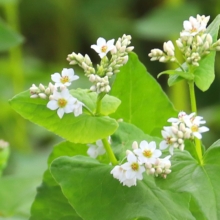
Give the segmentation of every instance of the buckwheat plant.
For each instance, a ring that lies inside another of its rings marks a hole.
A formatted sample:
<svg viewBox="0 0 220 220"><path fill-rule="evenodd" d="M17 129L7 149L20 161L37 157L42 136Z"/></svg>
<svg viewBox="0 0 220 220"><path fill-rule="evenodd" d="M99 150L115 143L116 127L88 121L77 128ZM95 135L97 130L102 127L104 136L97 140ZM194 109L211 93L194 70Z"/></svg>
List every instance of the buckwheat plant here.
<svg viewBox="0 0 220 220"><path fill-rule="evenodd" d="M163 44L163 49L152 49L149 54L151 61L168 62L173 62L177 64L177 69L163 71L160 75L169 74L168 85L173 85L181 80L186 80L189 85L191 108L191 112L186 113L184 109L178 113L161 88L132 51L135 48L131 45L131 36L124 34L121 38L108 40L101 37L91 47L100 58L100 63L95 65L88 55L72 52L66 57L70 65L77 65L82 68L91 85L89 89L71 89L72 84L77 85L78 76L72 68L64 68L61 73L55 73L51 75L51 83L37 85L33 84L30 89L16 96L10 100L11 106L24 117L60 136L65 140L55 146L48 160L48 168L44 174L41 186L38 188L36 197L31 209L31 220L44 219L125 220L141 219L162 220L220 219L220 178L218 174L220 169L220 140L209 146L202 145L202 138L209 129L205 124L203 117L198 115L194 87L197 86L200 90L205 91L209 88L214 79L214 64L216 51L220 50L220 42L217 38L220 21L219 15L208 25L210 16L198 15L183 22L183 29L175 44L169 40ZM183 63L174 54L178 50L182 53Z"/></svg>

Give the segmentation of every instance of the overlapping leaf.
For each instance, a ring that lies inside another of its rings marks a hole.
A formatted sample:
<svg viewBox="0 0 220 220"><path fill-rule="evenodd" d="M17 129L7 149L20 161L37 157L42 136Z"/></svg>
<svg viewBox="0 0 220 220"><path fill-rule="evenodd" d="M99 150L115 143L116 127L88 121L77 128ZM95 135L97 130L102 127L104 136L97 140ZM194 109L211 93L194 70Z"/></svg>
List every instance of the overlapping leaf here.
<svg viewBox="0 0 220 220"><path fill-rule="evenodd" d="M176 114L171 103L168 99L166 95L162 90L160 86L156 81L146 70L144 66L138 59L137 55L133 53L130 53L129 60L127 64L121 68L120 73L117 74L111 93L114 96L118 97L122 102L115 114L112 116L117 119L122 118L126 122L131 123L142 129L145 133L157 136L160 136L162 127L166 124L168 118ZM155 114L155 111L158 111L158 114Z"/></svg>
<svg viewBox="0 0 220 220"><path fill-rule="evenodd" d="M38 219L47 220L55 220L53 219L62 220L80 220L82 219L75 211L66 198L63 194L60 187L53 178L48 169L44 174L43 181L41 185L38 189L36 197L31 209L31 216L30 220L40 220ZM63 155L73 156L79 154L86 155L87 146L78 144L74 144L67 142L63 142L55 146L53 151L49 157L48 162L48 168L54 159L59 157Z"/></svg>
<svg viewBox="0 0 220 220"><path fill-rule="evenodd" d="M157 184L161 187L165 189L170 189L177 192L187 192L192 195L191 210L196 219L207 219L216 220L220 219L220 195L219 184L220 178L218 174L220 169L220 163L219 159L220 155L220 141L218 141L209 148L205 153L203 157L204 164L200 165L187 151L181 152L174 154L172 161L172 172L169 176L166 181L162 181L159 179L157 179Z"/></svg>
<svg viewBox="0 0 220 220"><path fill-rule="evenodd" d="M37 124L42 126L60 136L72 142L77 143L91 143L96 141L96 140L104 138L112 134L118 128L118 123L113 119L107 116L95 116L90 114L85 110L83 114L77 117L72 114L65 114L62 119L59 118L56 112L51 110L46 107L48 101L43 99L34 99L30 98L29 91L25 91L15 96L10 102L11 106L20 114L25 118ZM96 96L86 92L82 90L76 90L72 91L77 97L81 102L81 100L94 112L94 104L90 104L96 102ZM103 114L114 112L121 101L113 97L107 96L103 100Z"/></svg>
<svg viewBox="0 0 220 220"><path fill-rule="evenodd" d="M188 208L190 196L187 194L177 194L161 190L155 186L153 179L146 175L144 181L138 182L137 186L129 188L119 183L119 181L113 178L110 172L113 167L109 165L101 164L98 161L91 158L80 156L76 156L74 157L60 157L52 162L51 169L52 174L61 187L64 194L68 199L69 202L84 220L95 220L99 219L112 220L131 220L140 217L155 220L167 220L194 219Z"/></svg>

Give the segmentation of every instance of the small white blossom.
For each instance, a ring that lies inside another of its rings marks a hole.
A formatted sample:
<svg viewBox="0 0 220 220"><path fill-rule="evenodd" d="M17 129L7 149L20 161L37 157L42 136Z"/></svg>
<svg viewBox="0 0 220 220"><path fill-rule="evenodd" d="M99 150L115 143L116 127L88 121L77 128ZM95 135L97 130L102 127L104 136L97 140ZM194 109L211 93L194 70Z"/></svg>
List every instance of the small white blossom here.
<svg viewBox="0 0 220 220"><path fill-rule="evenodd" d="M154 163L156 159L156 158L160 157L162 153L161 152L160 150L156 149L156 143L153 141L149 143L146 141L144 140L140 142L140 149L134 149L134 153L138 156L138 160L143 164L144 163Z"/></svg>
<svg viewBox="0 0 220 220"><path fill-rule="evenodd" d="M206 30L206 26L208 22L210 17L208 15L208 17L197 15L197 18L190 16L189 20L183 22L184 30L179 34L182 36L194 36L201 32L204 32Z"/></svg>
<svg viewBox="0 0 220 220"><path fill-rule="evenodd" d="M74 103L74 107L73 112L75 117L76 117L82 114L82 107L85 105L83 103L76 99L76 101Z"/></svg>
<svg viewBox="0 0 220 220"><path fill-rule="evenodd" d="M99 55L102 59L105 55L106 56L107 53L113 49L114 49L115 45L114 47L114 42L115 40L113 39L106 42L106 40L104 38L100 37L99 39L98 37L97 44L98 45L91 45L91 48L95 50Z"/></svg>
<svg viewBox="0 0 220 220"><path fill-rule="evenodd" d="M143 178L142 174L145 170L144 166L141 165L136 156L132 153L131 153L127 155L127 162L122 165L121 166L124 171L125 169L125 175L126 179L131 180L132 178L135 183L134 185L136 185L136 179L142 180Z"/></svg>
<svg viewBox="0 0 220 220"><path fill-rule="evenodd" d="M61 76L59 73L55 73L51 75L51 80L55 82L55 86L59 87L62 86L70 86L72 82L73 81L78 79L80 77L76 75L74 75L74 70L72 68L66 69L68 68L64 68L62 71Z"/></svg>
<svg viewBox="0 0 220 220"><path fill-rule="evenodd" d="M73 112L74 108L74 103L78 100L75 98L70 94L68 89L64 89L60 92L56 91L54 91L53 95L53 99L48 102L47 107L48 108L52 110L57 110L57 113L60 118L62 118L64 114L64 113L68 113Z"/></svg>
<svg viewBox="0 0 220 220"><path fill-rule="evenodd" d="M96 158L100 155L103 155L106 151L102 142L102 140L97 140L95 144L88 144L89 148L88 147L87 153L90 157L95 158ZM109 135L108 140L108 142L111 143L111 138Z"/></svg>

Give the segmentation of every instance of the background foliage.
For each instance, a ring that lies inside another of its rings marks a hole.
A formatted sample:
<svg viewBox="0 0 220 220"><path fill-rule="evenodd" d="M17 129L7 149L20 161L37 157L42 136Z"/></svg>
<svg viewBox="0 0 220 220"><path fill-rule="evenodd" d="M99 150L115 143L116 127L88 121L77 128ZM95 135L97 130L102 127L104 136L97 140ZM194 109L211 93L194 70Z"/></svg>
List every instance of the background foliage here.
<svg viewBox="0 0 220 220"><path fill-rule="evenodd" d="M0 180L0 219L28 219L30 206L36 193L35 189L40 183L43 172L46 168L46 158L52 150L52 146L62 139L48 132L44 129L28 122L15 113L8 104L8 100L16 94L28 89L32 83L47 83L50 79L50 75L55 72L59 72L65 67L69 67L65 57L72 51L86 53L96 62L99 57L90 49L90 45L95 43L97 38L101 36L108 39L117 38L124 34L131 34L133 38L132 43L135 47L135 52L139 55L139 59L147 66L148 71L156 78L157 74L167 68L164 64L150 62L147 55L151 49L156 47L161 48L164 41L175 39L182 28L182 22L191 15L202 14L211 15L211 21L220 12L216 11L220 6L219 1L213 0L211 4L207 1L173 0L160 0L152 1L136 0L107 1L97 0L90 1L70 0L63 1L57 0L34 1L22 0L0 0L1 15L0 26L0 119L0 138L10 142L11 154L8 166ZM219 113L220 107L220 95L218 90L220 81L220 62L216 62L216 79L209 90L205 93L197 91L199 114L204 116L211 131L205 135L204 142L207 147L218 138L220 117ZM163 75L159 80L162 87L174 103L175 109L189 111L188 92L185 84L180 83L170 89L166 84L167 78ZM87 88L89 84L82 75L78 87ZM74 68L77 74L82 74L80 69ZM220 59L218 53L216 59Z"/></svg>

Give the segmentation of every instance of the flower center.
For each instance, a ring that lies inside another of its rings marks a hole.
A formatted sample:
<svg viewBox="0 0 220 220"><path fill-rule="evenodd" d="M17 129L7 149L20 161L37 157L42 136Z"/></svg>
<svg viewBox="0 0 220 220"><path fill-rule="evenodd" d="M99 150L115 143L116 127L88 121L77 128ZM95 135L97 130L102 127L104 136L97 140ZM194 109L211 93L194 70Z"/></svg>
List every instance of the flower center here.
<svg viewBox="0 0 220 220"><path fill-rule="evenodd" d="M166 140L167 145L168 144L172 144L171 137L167 137Z"/></svg>
<svg viewBox="0 0 220 220"><path fill-rule="evenodd" d="M132 170L137 171L139 168L139 164L137 163L132 163L131 166Z"/></svg>
<svg viewBox="0 0 220 220"><path fill-rule="evenodd" d="M68 101L63 98L59 98L61 99L58 99L58 106L62 108L66 106L67 102Z"/></svg>
<svg viewBox="0 0 220 220"><path fill-rule="evenodd" d="M65 76L61 77L60 81L64 84L64 83L69 82L69 77L68 76Z"/></svg>
<svg viewBox="0 0 220 220"><path fill-rule="evenodd" d="M104 54L107 50L107 46L105 45L101 47L101 50Z"/></svg>
<svg viewBox="0 0 220 220"><path fill-rule="evenodd" d="M197 132L198 130L198 126L197 125L193 125L191 128L192 132Z"/></svg>
<svg viewBox="0 0 220 220"><path fill-rule="evenodd" d="M148 150L145 150L143 153L144 156L148 158L150 158L152 155L152 151Z"/></svg>

